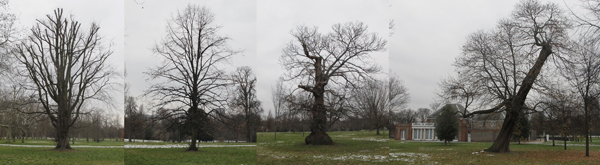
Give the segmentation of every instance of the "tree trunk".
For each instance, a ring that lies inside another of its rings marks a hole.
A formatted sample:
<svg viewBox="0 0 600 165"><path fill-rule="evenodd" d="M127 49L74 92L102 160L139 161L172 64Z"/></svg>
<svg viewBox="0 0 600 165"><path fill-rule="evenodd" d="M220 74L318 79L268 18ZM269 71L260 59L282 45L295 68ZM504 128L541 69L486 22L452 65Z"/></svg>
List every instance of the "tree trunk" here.
<svg viewBox="0 0 600 165"><path fill-rule="evenodd" d="M566 144L568 137L569 136L564 136L564 150L567 150L567 145Z"/></svg>
<svg viewBox="0 0 600 165"><path fill-rule="evenodd" d="M198 151L198 149L196 145L196 139L198 132L196 128L192 128L192 134L190 146L188 149L188 151Z"/></svg>
<svg viewBox="0 0 600 165"><path fill-rule="evenodd" d="M11 128L9 127L7 127L7 137L6 135L7 140L6 143L11 143L11 141L10 140L12 135L11 134Z"/></svg>
<svg viewBox="0 0 600 165"><path fill-rule="evenodd" d="M61 124L62 123L57 124L60 125L56 128L57 132L57 146L54 148L57 149L62 150L67 149L71 149L69 142L68 135L68 127L64 126L60 126ZM66 125L66 122L65 123Z"/></svg>
<svg viewBox="0 0 600 165"><path fill-rule="evenodd" d="M553 133L552 138L552 145L555 146L555 137Z"/></svg>
<svg viewBox="0 0 600 165"><path fill-rule="evenodd" d="M590 133L589 122L588 112L589 108L588 103L590 101L586 101L584 102L585 114L585 130L586 146L586 156L589 157L589 137ZM590 100L588 99L586 98L586 100Z"/></svg>
<svg viewBox="0 0 600 165"><path fill-rule="evenodd" d="M310 128L311 132L305 139L305 144L318 145L332 145L333 143L332 139L326 132L326 111L324 105L324 86L317 85L314 90L313 95L314 95L315 101L311 110L311 116L312 118Z"/></svg>
<svg viewBox="0 0 600 165"><path fill-rule="evenodd" d="M506 152L510 152L509 146L510 144L510 140L514 131L514 128L516 124L518 116L518 111L508 104L506 107L507 107L507 114L504 120L504 122L500 132L494 142L492 146L485 150L485 151L490 152L499 152L501 153Z"/></svg>
<svg viewBox="0 0 600 165"><path fill-rule="evenodd" d="M377 131L376 135L380 135L380 129L378 127L377 129L376 133Z"/></svg>

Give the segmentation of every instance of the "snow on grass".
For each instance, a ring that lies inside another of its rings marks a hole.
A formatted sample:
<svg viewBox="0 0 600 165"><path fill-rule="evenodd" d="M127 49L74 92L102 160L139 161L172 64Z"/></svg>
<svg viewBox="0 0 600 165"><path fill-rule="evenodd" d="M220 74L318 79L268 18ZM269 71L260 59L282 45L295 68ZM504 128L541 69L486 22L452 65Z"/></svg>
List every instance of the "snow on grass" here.
<svg viewBox="0 0 600 165"><path fill-rule="evenodd" d="M353 154L343 154L345 155L335 156L315 155L313 155L313 158L317 159L336 160L346 161L347 160L358 160L372 162L382 162L387 161L388 156L378 155L373 155Z"/></svg>
<svg viewBox="0 0 600 165"><path fill-rule="evenodd" d="M390 157L390 160L401 161L406 162L413 163L418 159L422 160L426 160L430 158L431 157L427 154L421 153L403 152L398 152L396 153L389 153Z"/></svg>
<svg viewBox="0 0 600 165"><path fill-rule="evenodd" d="M384 142L388 142L388 139L380 139L371 137L369 138L352 138L352 140L360 140L369 141Z"/></svg>

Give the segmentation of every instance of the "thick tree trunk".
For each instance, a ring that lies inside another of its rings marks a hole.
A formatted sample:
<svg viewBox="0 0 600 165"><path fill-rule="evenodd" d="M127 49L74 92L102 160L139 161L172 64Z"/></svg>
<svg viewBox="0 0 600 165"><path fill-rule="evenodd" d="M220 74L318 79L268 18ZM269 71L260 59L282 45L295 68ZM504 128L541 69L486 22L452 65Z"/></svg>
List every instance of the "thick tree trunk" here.
<svg viewBox="0 0 600 165"><path fill-rule="evenodd" d="M315 101L311 110L312 121L310 126L311 132L305 139L305 144L318 145L332 145L333 143L332 139L326 132L326 111L324 105L324 86L319 86L315 88L313 93Z"/></svg>
<svg viewBox="0 0 600 165"><path fill-rule="evenodd" d="M190 146L188 149L188 151L198 151L198 149L196 145L197 136L198 132L196 128L192 128L192 134Z"/></svg>
<svg viewBox="0 0 600 165"><path fill-rule="evenodd" d="M377 129L376 133L377 131L376 135L380 135L380 129L378 127Z"/></svg>
<svg viewBox="0 0 600 165"><path fill-rule="evenodd" d="M57 132L57 146L54 148L57 149L62 150L67 149L71 149L69 142L68 135L68 127L62 126L60 126L56 128Z"/></svg>
<svg viewBox="0 0 600 165"><path fill-rule="evenodd" d="M516 123L518 116L518 112L508 106L507 107L507 114L504 120L504 122L500 132L491 147L485 150L485 151L490 152L499 152L501 153L506 152L510 152L509 148L510 142L510 140L514 131L514 127Z"/></svg>

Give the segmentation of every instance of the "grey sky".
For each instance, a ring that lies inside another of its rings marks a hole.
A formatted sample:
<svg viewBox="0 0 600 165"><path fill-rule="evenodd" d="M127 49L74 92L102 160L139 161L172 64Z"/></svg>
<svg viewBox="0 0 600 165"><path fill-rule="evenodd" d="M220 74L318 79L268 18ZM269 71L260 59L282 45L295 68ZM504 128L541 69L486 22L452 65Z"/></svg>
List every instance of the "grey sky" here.
<svg viewBox="0 0 600 165"><path fill-rule="evenodd" d="M99 33L103 38L102 42L106 47L110 46L110 48L113 52L112 56L106 62L117 71L122 72L124 60L123 62L124 53L123 38L124 16L123 1L119 0L89 1L65 0L12 0L8 2L10 12L16 14L18 18L17 27L24 29L24 34L29 34L29 29L36 23L36 19L47 19L46 14L52 14L56 8L63 8L65 14L71 14L75 20L82 23L81 30L87 32L92 22L97 22L100 28ZM111 95L114 102L112 107L105 104L97 103L92 103L92 106L98 106L103 109L107 110L107 114L116 114L123 118L123 94L120 86L118 91L113 91ZM121 83L124 81L120 78L116 78L113 82Z"/></svg>
<svg viewBox="0 0 600 165"><path fill-rule="evenodd" d="M409 0L392 1L391 17L396 21L396 31L390 40L390 62L391 70L397 73L404 82L411 95L411 101L407 107L412 109L427 108L432 103L441 78L455 75L453 64L456 57L460 56L462 47L468 35L479 30L492 30L500 19L509 17L515 6L520 1L516 0L490 1L472 0L456 0L452 1L432 0L413 1ZM572 8L580 3L576 0L564 1ZM563 0L554 0L554 2L566 10ZM542 4L548 2L541 0Z"/></svg>

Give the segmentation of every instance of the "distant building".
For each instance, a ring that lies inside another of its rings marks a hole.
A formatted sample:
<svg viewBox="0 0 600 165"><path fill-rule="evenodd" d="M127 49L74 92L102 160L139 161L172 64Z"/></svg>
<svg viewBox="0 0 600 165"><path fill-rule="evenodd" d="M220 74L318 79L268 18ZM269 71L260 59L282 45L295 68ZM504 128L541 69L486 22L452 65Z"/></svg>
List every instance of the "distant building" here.
<svg viewBox="0 0 600 165"><path fill-rule="evenodd" d="M492 114L477 115L471 118L465 118L459 117L459 131L455 140L466 142L492 142L499 133L504 119L504 115L500 113L490 113ZM438 140L435 134L435 122L437 117L441 112L441 108L430 115L425 123L404 123L396 124L395 140ZM446 104L451 106L453 111L459 112L464 110L463 106L459 104Z"/></svg>

